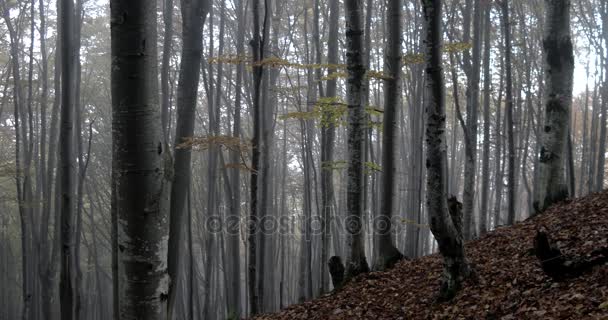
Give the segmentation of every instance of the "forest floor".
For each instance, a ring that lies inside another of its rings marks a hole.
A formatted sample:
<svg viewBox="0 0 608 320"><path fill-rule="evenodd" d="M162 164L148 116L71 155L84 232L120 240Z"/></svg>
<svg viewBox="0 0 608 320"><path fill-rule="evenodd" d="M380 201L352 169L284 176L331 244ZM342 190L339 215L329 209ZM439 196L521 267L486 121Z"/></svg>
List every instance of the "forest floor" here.
<svg viewBox="0 0 608 320"><path fill-rule="evenodd" d="M548 209L544 214L527 220L510 227L502 227L466 244L466 251L476 270L479 278L477 283L468 282L450 303L436 303L442 259L437 254L399 263L395 268L386 272L375 272L357 277L340 291L328 294L314 300L289 307L276 314L263 315L255 319L482 319L520 320L525 319L608 319L608 264L599 265L577 277L562 281L554 281L544 273L534 252L533 241L538 229L543 225L565 256L589 257L597 254L599 248L605 253L608 248L608 191L577 199L565 201Z"/></svg>

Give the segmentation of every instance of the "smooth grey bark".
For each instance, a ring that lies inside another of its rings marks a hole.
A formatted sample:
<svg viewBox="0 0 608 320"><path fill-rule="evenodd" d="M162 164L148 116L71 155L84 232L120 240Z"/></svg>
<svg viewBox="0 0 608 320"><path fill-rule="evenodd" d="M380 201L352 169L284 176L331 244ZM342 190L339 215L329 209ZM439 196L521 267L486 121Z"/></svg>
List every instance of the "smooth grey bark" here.
<svg viewBox="0 0 608 320"><path fill-rule="evenodd" d="M73 34L74 26L74 4L72 0L62 0L62 29L63 33L62 40L62 86L61 90L62 100L60 113L59 150L61 202L60 206L61 238L61 255L60 296L61 320L69 320L74 318L74 299L75 289L73 279L75 271L74 224L75 207L74 190L74 178L75 166L73 145L74 109L76 105L75 100L75 47Z"/></svg>
<svg viewBox="0 0 608 320"><path fill-rule="evenodd" d="M542 212L552 204L568 197L568 190L565 179L564 163L569 127L572 98L574 62L573 47L570 32L570 16L571 0L556 0L554 1L546 1L546 29L543 43L544 53L546 90L545 101L545 121L541 138L539 187L534 205L537 214Z"/></svg>
<svg viewBox="0 0 608 320"><path fill-rule="evenodd" d="M511 61L512 56L511 37L511 28L509 2L510 1L506 0L501 3L504 39L505 61L506 104L505 109L507 140L507 185L507 225L512 225L515 221L515 191L516 193L515 166L516 154L513 128L514 124L513 119L513 111L514 107L513 98L512 70Z"/></svg>
<svg viewBox="0 0 608 320"><path fill-rule="evenodd" d="M489 198L490 186L489 182L490 174L490 165L489 161L490 155L490 120L491 90L492 74L490 65L492 40L491 39L492 24L491 13L491 6L489 2L484 5L485 12L484 29L483 33L484 39L484 54L483 67L484 71L483 108L483 144L482 167L481 180L482 178L481 193L481 208L479 213L480 219L480 235L484 235L488 229L488 220Z"/></svg>
<svg viewBox="0 0 608 320"><path fill-rule="evenodd" d="M330 222L334 217L333 206L334 198L333 175L333 167L335 135L336 130L334 124L329 122L329 115L327 115L321 129L321 206L322 210L321 221L321 230L322 234L321 247L321 273L320 277L321 287L321 293L326 293L329 289L329 282L328 271L326 264L329 258L329 253L331 233L331 226ZM329 8L329 26L328 43L333 44L338 44L339 24L340 6L338 1L331 1ZM327 61L330 66L338 64L339 60L338 53L338 45L328 45ZM326 96L331 99L337 97L337 79L332 79L327 81L326 88ZM330 67L327 74L330 76L336 72L336 68Z"/></svg>
<svg viewBox="0 0 608 320"><path fill-rule="evenodd" d="M470 239L474 236L475 224L474 212L475 204L475 191L477 171L477 151L478 131L477 126L479 102L479 88L481 64L482 34L481 21L483 8L480 4L480 0L474 0L474 7L473 30L473 49L472 64L467 72L467 103L466 108L467 114L466 121L466 125L463 129L464 133L467 137L465 140L465 160L464 179L463 200L464 226L463 235L465 239ZM465 65L468 64L465 58Z"/></svg>
<svg viewBox="0 0 608 320"><path fill-rule="evenodd" d="M346 83L346 97L348 109L348 138L347 142L348 150L347 185L347 215L345 224L347 235L346 281L362 273L369 272L369 267L365 256L364 247L362 222L363 212L363 158L363 144L366 120L363 97L364 85L364 77L366 73L366 69L363 63L364 51L363 44L362 5L361 0L345 0L346 28L346 54L348 77Z"/></svg>
<svg viewBox="0 0 608 320"><path fill-rule="evenodd" d="M471 275L472 271L466 258L462 235L458 228L458 219L453 219L448 211L447 186L447 164L445 125L445 88L442 67L442 57L440 48L442 44L442 2L438 0L422 0L423 9L425 18L426 42L425 58L426 62L426 74L428 98L425 105L427 126L426 131L427 161L427 208L430 220L430 228L437 241L439 248L444 260L444 270L439 297L443 299L451 299L459 289L463 280Z"/></svg>
<svg viewBox="0 0 608 320"><path fill-rule="evenodd" d="M228 316L237 318L241 316L241 305L240 252L239 248L240 222L241 189L240 174L240 169L238 166L230 171L230 182L232 190L232 199L229 213L226 246L229 254L228 257L227 272L229 276L227 285L227 294ZM233 138L240 138L241 122L241 110L242 92L243 72L244 66L239 63L236 67L236 76L235 91L234 110L232 134ZM239 0L237 6L237 56L242 57L245 53L244 40L245 36L244 7L245 0ZM230 150L230 161L232 165L240 163L241 150L235 149Z"/></svg>
<svg viewBox="0 0 608 320"><path fill-rule="evenodd" d="M384 72L387 79L384 80L384 103L382 151L382 182L380 212L374 223L374 228L377 236L378 254L374 263L374 270L385 270L393 267L397 262L403 258L403 254L396 248L393 239L392 220L395 209L396 181L397 168L396 164L398 110L401 106L400 91L401 72L402 8L401 0L389 0L386 12L388 38L385 51Z"/></svg>
<svg viewBox="0 0 608 320"><path fill-rule="evenodd" d="M163 191L164 170L163 163L163 143L158 96L157 57L156 2L142 1L111 0L112 101L113 157L112 207L115 239L113 245L114 261L115 310L114 319L119 320L133 320L137 319L162 320L167 318L166 303L170 280L167 270L167 242L169 217L165 209Z"/></svg>
<svg viewBox="0 0 608 320"><path fill-rule="evenodd" d="M194 129L195 113L202 55L202 40L203 26L211 4L208 0L181 0L182 26L182 34L183 44L181 56L181 61L177 91L177 115L174 147L173 172L167 176L173 178L171 190L170 209L170 223L168 246L168 273L171 280L169 294L168 308L169 316L172 317L176 304L176 290L180 276L182 240L181 236L186 212L187 197L191 179L191 146L183 145L184 139L194 136Z"/></svg>

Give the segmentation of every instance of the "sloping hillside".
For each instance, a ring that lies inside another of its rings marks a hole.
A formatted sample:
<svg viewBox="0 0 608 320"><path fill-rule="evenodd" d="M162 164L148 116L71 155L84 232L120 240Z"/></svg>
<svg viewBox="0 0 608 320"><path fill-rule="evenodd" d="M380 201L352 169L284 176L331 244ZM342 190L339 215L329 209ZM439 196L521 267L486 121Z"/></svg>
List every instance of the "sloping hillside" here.
<svg viewBox="0 0 608 320"><path fill-rule="evenodd" d="M544 273L534 252L533 241L538 229L543 225L565 256L574 256L583 259L605 255L608 249L608 192L601 193L562 203L551 208L544 214L511 227L503 227L467 244L467 253L474 264L479 278L477 283L468 283L452 302L439 304L435 300L441 268L440 256L434 255L411 261L404 261L391 271L373 273L359 277L340 291L303 304L292 306L276 314L262 316L257 319L489 319L608 319L608 263L603 263L574 278L557 282Z"/></svg>

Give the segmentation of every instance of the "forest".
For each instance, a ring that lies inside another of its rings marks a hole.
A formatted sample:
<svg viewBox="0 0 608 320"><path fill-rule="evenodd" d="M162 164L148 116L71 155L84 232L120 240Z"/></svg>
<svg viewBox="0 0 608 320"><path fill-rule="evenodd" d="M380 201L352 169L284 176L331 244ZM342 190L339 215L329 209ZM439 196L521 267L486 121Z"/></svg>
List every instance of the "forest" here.
<svg viewBox="0 0 608 320"><path fill-rule="evenodd" d="M586 298L591 311L562 319L608 319L608 284L588 279L608 279L608 197L601 195L605 185L608 105L608 0L0 0L0 300L0 320L265 319L284 309L283 319L453 319L462 316L457 309L472 290L487 287L487 268L511 273L510 260L525 260L525 272L539 273L536 282L550 291L566 281L587 281L599 286ZM431 280L423 304L401 306L381 318L365 300L353 313L324 299L366 300L371 295L358 287L367 281L398 279L405 289L390 292L401 299L423 284L409 275L419 270ZM541 319L553 311L522 310L503 302L479 319ZM575 258L567 245L577 242L586 250L583 258ZM507 245L495 238L505 236L512 245L501 252L490 253ZM475 309L494 308L478 300ZM512 281L493 287L518 286Z"/></svg>

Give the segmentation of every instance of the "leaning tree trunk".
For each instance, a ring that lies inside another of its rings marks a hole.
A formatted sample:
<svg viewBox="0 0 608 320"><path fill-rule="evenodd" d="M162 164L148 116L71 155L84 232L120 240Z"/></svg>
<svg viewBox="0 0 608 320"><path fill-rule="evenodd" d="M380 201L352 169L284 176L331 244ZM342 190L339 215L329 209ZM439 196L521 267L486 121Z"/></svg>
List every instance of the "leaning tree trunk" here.
<svg viewBox="0 0 608 320"><path fill-rule="evenodd" d="M541 140L539 188L534 205L536 213L542 212L552 204L569 196L565 178L564 162L569 126L570 112L572 100L574 61L573 48L570 32L570 14L571 0L546 0L546 28L543 46L544 52L546 82L545 111L545 123Z"/></svg>
<svg viewBox="0 0 608 320"><path fill-rule="evenodd" d="M422 0L426 27L426 75L428 95L425 106L427 126L426 132L427 160L427 208L430 220L430 228L437 241L440 252L444 259L444 272L440 292L440 299L451 299L459 289L463 280L471 275L472 271L466 258L461 230L462 225L457 215L452 216L448 211L447 191L447 163L445 126L445 88L442 70L441 38L442 32L442 0ZM455 203L455 213L459 211L459 204Z"/></svg>
<svg viewBox="0 0 608 320"><path fill-rule="evenodd" d="M377 236L378 254L374 269L379 270L385 270L392 267L397 262L403 258L403 254L394 246L392 231L392 223L396 190L395 191L397 134L398 109L400 105L401 56L402 8L400 0L389 0L387 11L387 23L388 39L386 47L385 64L385 73L387 77L384 81L384 100L385 104L383 118L382 163L382 202L378 221L374 225Z"/></svg>
<svg viewBox="0 0 608 320"><path fill-rule="evenodd" d="M163 204L163 139L161 135L160 108L158 98L157 60L156 43L156 2L143 0L111 0L112 99L113 157L112 206L114 235L113 246L114 259L113 276L115 289L115 319L124 320L145 319L167 319L166 299L170 280L167 273L167 238L168 216Z"/></svg>
<svg viewBox="0 0 608 320"><path fill-rule="evenodd" d="M364 50L363 46L362 7L361 0L345 0L346 26L346 53L348 76L346 84L346 88L348 111L348 138L347 142L348 152L347 187L347 219L345 223L347 230L347 245L346 280L370 270L365 256L362 225L363 207L363 156L363 145L365 130L365 116L363 99L364 93L364 78L366 71L363 61Z"/></svg>
<svg viewBox="0 0 608 320"><path fill-rule="evenodd" d="M170 288L169 302L169 312L171 316L175 306L176 290L181 270L180 265L182 242L181 236L186 210L186 202L191 179L191 146L184 144L185 139L192 137L194 133L194 123L202 52L202 37L204 21L209 10L210 3L205 0L181 0L182 17L182 32L183 44L177 94L177 115L174 147L173 180L171 191L170 210L170 220L168 262L168 273L172 280Z"/></svg>

